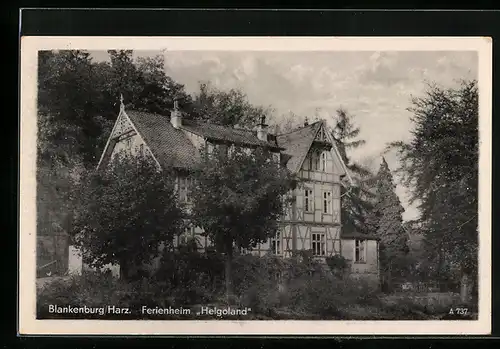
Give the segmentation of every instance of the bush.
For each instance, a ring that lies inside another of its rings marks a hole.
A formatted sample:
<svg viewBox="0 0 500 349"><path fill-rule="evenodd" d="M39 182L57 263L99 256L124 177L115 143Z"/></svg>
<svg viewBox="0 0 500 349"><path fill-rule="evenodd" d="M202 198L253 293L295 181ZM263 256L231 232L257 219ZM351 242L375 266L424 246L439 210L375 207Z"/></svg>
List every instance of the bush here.
<svg viewBox="0 0 500 349"><path fill-rule="evenodd" d="M273 256L258 257L248 254L235 257L233 261L233 275L232 277L234 294L239 298L240 305L246 307L250 307L253 313L257 312L271 316L279 304L279 296L278 287L280 268L279 260Z"/></svg>
<svg viewBox="0 0 500 349"><path fill-rule="evenodd" d="M243 307L250 307L252 316L265 319L333 319L353 318L349 311L353 304L363 307L382 307L377 293L368 282L347 277L336 277L326 266L304 256L284 259L271 255L260 257L249 255L238 255L233 259L233 282L234 298L230 303ZM67 315L48 314L49 304L97 307L112 305L134 309L138 312L144 304L151 307L192 306L226 303L224 280L224 260L219 254L182 250L173 252L165 252L159 267L151 278L127 282L115 279L110 274L90 273L64 281L58 281L38 290L37 310L39 318L71 317ZM406 312L416 307L408 304ZM392 309L395 305L386 303L387 308ZM130 318L145 318L136 314ZM114 317L123 319L123 315Z"/></svg>
<svg viewBox="0 0 500 349"><path fill-rule="evenodd" d="M239 256L234 259L233 274L233 284L235 292L239 297L242 305L251 307L254 312L258 312L271 317L277 317L280 310L287 309L293 310L292 316L300 317L342 318L344 309L352 303L367 304L378 304L378 291L367 281L335 276L329 269L314 260L305 253L292 258L284 259L271 255L260 257L249 255Z"/></svg>
<svg viewBox="0 0 500 349"><path fill-rule="evenodd" d="M176 251L165 251L160 262L160 266L156 271L153 277L154 282L168 288L175 302L179 304L191 304L208 303L212 302L219 297L222 292L224 277L224 261L220 255L213 253L199 253L198 251L188 248L182 248Z"/></svg>
<svg viewBox="0 0 500 349"><path fill-rule="evenodd" d="M347 270L349 266L349 263L347 259L346 260L343 256L337 255L333 255L335 256L326 257L325 261L326 263L334 274L340 277L343 277L346 273Z"/></svg>

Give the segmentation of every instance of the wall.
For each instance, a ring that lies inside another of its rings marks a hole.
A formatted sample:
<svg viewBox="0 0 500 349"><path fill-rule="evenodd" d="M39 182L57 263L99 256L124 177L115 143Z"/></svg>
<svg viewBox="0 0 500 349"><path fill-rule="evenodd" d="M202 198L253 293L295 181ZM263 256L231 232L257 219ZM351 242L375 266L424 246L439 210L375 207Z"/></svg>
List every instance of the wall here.
<svg viewBox="0 0 500 349"><path fill-rule="evenodd" d="M134 155L140 151L142 145L144 151L149 151L142 140L141 137L134 132L131 132L124 137L120 137L113 150L111 156L111 161L120 151L127 151Z"/></svg>
<svg viewBox="0 0 500 349"><path fill-rule="evenodd" d="M325 156L324 169L321 155L319 155L319 169L316 168L313 156L315 149L309 152L298 175L305 181L290 194L295 197L294 205L288 209L283 219L283 253L285 257L291 256L293 250L312 250L312 233L325 233L325 255L316 258L323 259L328 256L340 254L340 211L341 207L340 198L340 171L335 160L335 156L331 151L323 150ZM324 192L331 194L326 198L329 202L326 214L324 210ZM306 190L310 191L307 196L308 206L306 211Z"/></svg>
<svg viewBox="0 0 500 349"><path fill-rule="evenodd" d="M350 261L351 268L351 272L358 274L370 274L373 276L378 276L378 242L375 240L367 240L366 249L366 263L354 263L355 253L355 239L341 239L342 249L342 256Z"/></svg>

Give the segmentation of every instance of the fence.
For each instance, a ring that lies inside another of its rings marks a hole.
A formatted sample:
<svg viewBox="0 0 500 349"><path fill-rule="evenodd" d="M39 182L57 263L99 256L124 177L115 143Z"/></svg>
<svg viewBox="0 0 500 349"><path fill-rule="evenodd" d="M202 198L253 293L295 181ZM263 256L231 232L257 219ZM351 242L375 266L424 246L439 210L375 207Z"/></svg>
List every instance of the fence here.
<svg viewBox="0 0 500 349"><path fill-rule="evenodd" d="M430 282L404 282L396 284L395 291L404 292L414 292L418 293L437 292L455 292L459 291L458 285L449 282L428 281Z"/></svg>

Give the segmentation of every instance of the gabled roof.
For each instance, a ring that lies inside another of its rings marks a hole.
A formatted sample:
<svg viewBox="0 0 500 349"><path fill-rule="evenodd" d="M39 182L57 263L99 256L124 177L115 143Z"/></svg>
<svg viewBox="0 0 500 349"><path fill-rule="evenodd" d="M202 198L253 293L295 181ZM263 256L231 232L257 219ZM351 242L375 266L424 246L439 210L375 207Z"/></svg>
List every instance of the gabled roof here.
<svg viewBox="0 0 500 349"><path fill-rule="evenodd" d="M126 113L149 148L162 167L167 167L171 166L179 168L185 168L190 169L194 168L200 159L200 155L195 146L191 143L182 130L175 129L170 122L170 118L162 115L135 111L126 111Z"/></svg>
<svg viewBox="0 0 500 349"><path fill-rule="evenodd" d="M277 142L279 146L285 149L282 153L289 159L286 164L289 170L296 174L300 170L305 159L319 131L325 127L325 121L317 121L309 125L300 128L288 133L276 136ZM324 132L329 143L332 144L332 150L336 155L339 165L343 172L341 176L346 175L352 185L352 179L349 174L346 166L340 154L333 138L328 132Z"/></svg>
<svg viewBox="0 0 500 349"><path fill-rule="evenodd" d="M244 129L218 125L217 124L195 121L196 120L183 119L182 124L180 128L208 139L221 141L225 141L237 144L252 146L260 146L274 148L279 148L276 142L260 140L256 135L255 131Z"/></svg>
<svg viewBox="0 0 500 349"><path fill-rule="evenodd" d="M174 128L170 121L170 117L162 115L131 110L125 112L159 163L163 167L172 167L190 169L194 169L200 160L200 154L192 142L187 137L185 132L189 132L210 140L225 141L236 144L251 146L261 146L276 149L280 149L275 139L267 142L258 139L255 132L250 130L227 127L214 124L186 119L182 119L182 124L179 129Z"/></svg>
<svg viewBox="0 0 500 349"><path fill-rule="evenodd" d="M291 158L287 161L287 166L289 170L295 173L299 171L319 130L322 125L322 121L318 121L309 125L308 125L291 132L277 136L277 141L279 146L286 149L282 152Z"/></svg>

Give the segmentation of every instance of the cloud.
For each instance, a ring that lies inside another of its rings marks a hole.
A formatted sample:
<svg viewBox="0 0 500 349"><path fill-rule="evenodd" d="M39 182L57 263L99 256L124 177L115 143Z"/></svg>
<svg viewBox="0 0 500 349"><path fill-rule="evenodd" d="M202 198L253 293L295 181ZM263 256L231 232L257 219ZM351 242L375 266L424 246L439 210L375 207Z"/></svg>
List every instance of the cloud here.
<svg viewBox="0 0 500 349"><path fill-rule="evenodd" d="M366 139L366 145L351 154L356 161L371 158L376 164L387 143L399 140L408 140L413 126L410 120L411 113L406 110L410 105L412 96L424 94L427 80L447 87L454 86L459 79L477 78L477 56L470 52L280 52L169 52L165 53L166 72L179 82L184 84L189 93L198 91L198 81L209 81L221 89L239 88L244 92L252 103L265 106L272 105L276 111L275 119L290 112L313 119L316 114L322 118L332 119L337 109L342 107L355 116L355 123L361 127L360 138ZM406 189L398 185L397 192L407 211L405 217L415 217L416 209L407 203ZM392 169L397 166L397 158L393 155L387 155L387 160Z"/></svg>

